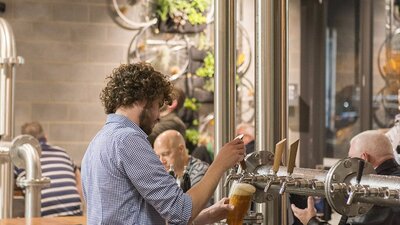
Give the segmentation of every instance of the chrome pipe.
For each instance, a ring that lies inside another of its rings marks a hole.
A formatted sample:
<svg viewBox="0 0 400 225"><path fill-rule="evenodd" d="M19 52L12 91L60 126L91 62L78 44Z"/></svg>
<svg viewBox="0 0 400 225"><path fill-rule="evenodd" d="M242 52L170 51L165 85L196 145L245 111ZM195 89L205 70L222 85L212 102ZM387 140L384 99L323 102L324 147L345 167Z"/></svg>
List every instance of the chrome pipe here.
<svg viewBox="0 0 400 225"><path fill-rule="evenodd" d="M23 59L16 56L16 52L15 41L12 29L9 23L4 18L0 18L0 141L11 141L14 136L14 109L15 65L23 63ZM0 145L0 202L0 219L8 218L12 218L12 206L14 187L14 182L13 167L9 152L10 143L6 142L1 142Z"/></svg>
<svg viewBox="0 0 400 225"><path fill-rule="evenodd" d="M273 124L274 118L273 104L274 100L274 83L272 82L274 74L273 51L274 36L273 33L273 0L256 0L255 7L255 21L256 25L255 30L255 109L255 151L259 151L266 150L273 151L274 139L274 128ZM270 202L257 204L256 212L264 214L263 221L264 224L279 224L279 219L281 216L280 205L278 201L272 201Z"/></svg>
<svg viewBox="0 0 400 225"><path fill-rule="evenodd" d="M255 92L256 96L255 101L255 111L256 115L255 122L256 139L255 144L255 151L268 150L273 152L275 140L276 141L273 123L275 115L274 112L274 82L273 84L274 76L273 47L274 47L273 24L273 1L267 0L256 0L256 15L255 52Z"/></svg>
<svg viewBox="0 0 400 225"><path fill-rule="evenodd" d="M15 64L19 63L16 53L15 41L12 29L8 22L4 19L0 17L0 65L1 63L0 72L0 139L4 141L11 141L14 135L14 91L15 73L14 68Z"/></svg>
<svg viewBox="0 0 400 225"><path fill-rule="evenodd" d="M299 168L295 167L291 176L293 178L299 178L310 179L308 180L314 179L318 181L324 181L326 177L327 173L327 171L325 170L321 170L305 168ZM261 167L256 170L256 174L265 175L272 174L271 170L272 166L273 165L269 166ZM276 176L281 177L285 177L290 175L287 172L287 167L285 166L280 166Z"/></svg>
<svg viewBox="0 0 400 225"><path fill-rule="evenodd" d="M10 150L11 158L13 162L16 166L20 168L24 168L26 173L25 177L17 180L17 185L25 189L25 218L40 217L41 215L41 190L43 186L47 186L50 182L50 178L43 178L42 175L41 164L40 162L41 148L39 143L36 139L29 135L20 135L13 140L12 145Z"/></svg>
<svg viewBox="0 0 400 225"><path fill-rule="evenodd" d="M28 144L24 144L19 151L20 157L25 161L26 165L26 181L33 180L37 180L41 178L41 172L40 159L35 148ZM25 204L27 209L29 209L25 211L25 218L37 217L41 217L41 187L36 186L32 185L25 188Z"/></svg>
<svg viewBox="0 0 400 225"><path fill-rule="evenodd" d="M375 187L384 186L390 189L396 189L400 190L400 177L389 176L373 174L369 174L367 175L363 175L361 181L360 180L360 185L368 185L372 187ZM350 184L355 185L356 183L356 178L354 177L350 180Z"/></svg>
<svg viewBox="0 0 400 225"><path fill-rule="evenodd" d="M287 57L287 42L288 22L287 18L288 14L288 7L287 0L256 0L256 7L256 66L255 70L256 76L255 80L256 92L256 135L255 150L260 151L264 150L273 151L275 143L282 139L287 137L287 66L288 62ZM286 219L286 197L282 197L281 201L276 201L267 207L261 205L257 211L266 215L264 224L287 224Z"/></svg>
<svg viewBox="0 0 400 225"><path fill-rule="evenodd" d="M227 142L234 138L235 130L235 120L236 86L235 82L236 70L236 0L220 0L214 1L215 7L215 72L214 110L215 118L215 145L214 143L215 154L219 154L219 149ZM228 196L228 190L223 186L226 175L224 175L221 180L215 192L214 199L217 201L226 196Z"/></svg>
<svg viewBox="0 0 400 225"><path fill-rule="evenodd" d="M12 218L13 197L14 187L13 165L11 162L9 151L11 144L10 142L0 142L0 219Z"/></svg>

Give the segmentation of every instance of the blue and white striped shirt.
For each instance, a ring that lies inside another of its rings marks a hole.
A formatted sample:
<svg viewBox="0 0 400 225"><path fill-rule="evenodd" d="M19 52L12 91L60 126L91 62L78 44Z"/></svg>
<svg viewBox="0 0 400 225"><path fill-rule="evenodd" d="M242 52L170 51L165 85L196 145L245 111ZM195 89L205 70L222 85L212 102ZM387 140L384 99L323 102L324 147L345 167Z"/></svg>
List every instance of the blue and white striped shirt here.
<svg viewBox="0 0 400 225"><path fill-rule="evenodd" d="M88 224L107 224L120 225L124 224L153 225L165 225L166 221L170 224L187 224L191 216L192 206L191 197L183 192L172 177L166 172L147 139L147 135L134 123L124 116L113 114L109 114L105 125L94 138L89 145L82 162L82 180L84 195L87 205L87 216Z"/></svg>
<svg viewBox="0 0 400 225"><path fill-rule="evenodd" d="M43 177L49 177L51 181L50 187L44 187L41 191L41 216L45 217L52 216L81 215L82 214L80 197L77 189L74 170L74 165L65 150L59 147L47 144L46 139L44 138L39 139L42 150L40 159ZM25 170L21 169L16 169L17 178L25 177Z"/></svg>

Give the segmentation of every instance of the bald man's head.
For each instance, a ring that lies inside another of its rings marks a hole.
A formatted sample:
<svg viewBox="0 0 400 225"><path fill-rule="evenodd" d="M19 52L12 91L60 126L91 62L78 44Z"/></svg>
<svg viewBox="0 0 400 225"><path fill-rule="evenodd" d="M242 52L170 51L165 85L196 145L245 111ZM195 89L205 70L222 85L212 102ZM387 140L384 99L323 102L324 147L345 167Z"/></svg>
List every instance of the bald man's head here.
<svg viewBox="0 0 400 225"><path fill-rule="evenodd" d="M155 141L154 145L156 149L156 145L167 145L167 146L176 148L179 144L185 145L185 141L181 134L178 131L174 130L168 130L163 132L155 139Z"/></svg>
<svg viewBox="0 0 400 225"><path fill-rule="evenodd" d="M171 164L174 166L175 170L179 173L183 169L187 162L188 154L186 150L185 141L181 134L177 131L173 130L167 130L162 133L155 139L154 146L155 153L159 156L161 161L167 170L168 170Z"/></svg>
<svg viewBox="0 0 400 225"><path fill-rule="evenodd" d="M368 161L375 167L379 166L382 162L386 160L394 157L392 147L390 142L388 138L383 134L379 131L373 130L369 130L361 133L352 138L350 142L349 157L358 157Z"/></svg>

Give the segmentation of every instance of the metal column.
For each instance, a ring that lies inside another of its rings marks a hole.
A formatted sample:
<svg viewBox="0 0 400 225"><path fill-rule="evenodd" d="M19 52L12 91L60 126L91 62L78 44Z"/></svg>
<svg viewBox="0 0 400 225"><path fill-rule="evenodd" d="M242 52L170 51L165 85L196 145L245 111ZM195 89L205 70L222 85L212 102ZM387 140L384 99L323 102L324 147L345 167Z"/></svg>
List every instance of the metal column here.
<svg viewBox="0 0 400 225"><path fill-rule="evenodd" d="M236 64L236 2L235 0L214 0L215 8L215 77L214 107L215 121L215 154L218 154L220 148L227 142L234 138L235 130L235 110L236 98L235 94L236 88L235 84ZM215 201L217 201L223 197L227 196L227 191L223 186L226 176L223 176L215 192Z"/></svg>
<svg viewBox="0 0 400 225"><path fill-rule="evenodd" d="M287 56L287 37L288 27L287 23L288 9L288 4L287 0L256 0L256 7L256 73L255 85L256 87L256 146L255 150L259 151L263 150L274 151L274 145L280 140L287 137L287 67L288 63ZM264 224L287 224L286 217L287 206L285 197L281 199L278 195L277 198L266 207L264 204L259 206L257 211L264 214Z"/></svg>
<svg viewBox="0 0 400 225"><path fill-rule="evenodd" d="M3 142L6 141L11 141L14 136L14 99L15 65L23 63L23 59L16 56L16 52L15 41L12 29L9 23L4 19L0 17L0 142L0 167L0 219L12 217L12 205L14 185L13 167L9 153L9 144Z"/></svg>
<svg viewBox="0 0 400 225"><path fill-rule="evenodd" d="M12 213L14 184L13 169L14 168L10 158L9 149L12 143L6 142L0 142L0 219L12 218Z"/></svg>

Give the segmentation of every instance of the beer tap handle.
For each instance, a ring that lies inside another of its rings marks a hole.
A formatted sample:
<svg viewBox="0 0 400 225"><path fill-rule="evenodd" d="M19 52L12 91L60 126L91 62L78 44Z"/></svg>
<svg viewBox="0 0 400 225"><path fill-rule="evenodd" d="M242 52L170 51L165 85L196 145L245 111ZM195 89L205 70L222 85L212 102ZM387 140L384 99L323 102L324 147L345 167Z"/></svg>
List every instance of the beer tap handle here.
<svg viewBox="0 0 400 225"><path fill-rule="evenodd" d="M246 162L243 160L241 160L240 163L241 168L243 173L245 173L247 168ZM239 134L239 135L234 138L237 139L243 140L244 134Z"/></svg>
<svg viewBox="0 0 400 225"><path fill-rule="evenodd" d="M290 145L290 147L289 158L287 168L287 174L288 174L280 189L279 194L283 194L285 191L288 184L289 181L290 183L291 174L293 173L295 164L295 160L296 158L299 141L298 139L297 141L296 141Z"/></svg>
<svg viewBox="0 0 400 225"><path fill-rule="evenodd" d="M298 148L299 140L296 141L290 145L289 159L288 162L287 168L287 172L289 176L293 173L294 170L296 157Z"/></svg>
<svg viewBox="0 0 400 225"><path fill-rule="evenodd" d="M364 168L365 165L365 161L364 160L360 160L359 163L359 164L356 180L357 184L360 184Z"/></svg>
<svg viewBox="0 0 400 225"><path fill-rule="evenodd" d="M240 165L243 173L244 172L245 172L247 168L246 162L243 160L240 161Z"/></svg>
<svg viewBox="0 0 400 225"><path fill-rule="evenodd" d="M286 145L286 139L283 139L277 143L275 147L274 159L273 168L272 166L273 175L269 177L265 187L264 192L268 192L273 182L275 181L277 172L278 172L280 164L281 164L282 155Z"/></svg>
<svg viewBox="0 0 400 225"><path fill-rule="evenodd" d="M355 187L352 188L349 194L349 196L346 203L347 205L351 205L353 201L355 195L359 188L359 184L360 184L364 168L365 164L365 161L361 159L360 159L358 167L357 175L356 176L356 183Z"/></svg>
<svg viewBox="0 0 400 225"><path fill-rule="evenodd" d="M281 141L277 143L275 147L275 151L273 167L273 171L274 175L278 172L280 164L281 164L282 155L286 145L286 139L282 139Z"/></svg>

